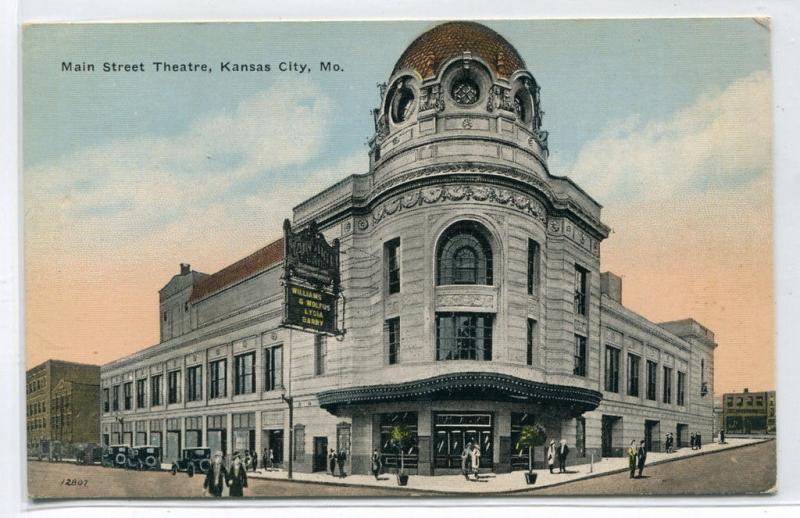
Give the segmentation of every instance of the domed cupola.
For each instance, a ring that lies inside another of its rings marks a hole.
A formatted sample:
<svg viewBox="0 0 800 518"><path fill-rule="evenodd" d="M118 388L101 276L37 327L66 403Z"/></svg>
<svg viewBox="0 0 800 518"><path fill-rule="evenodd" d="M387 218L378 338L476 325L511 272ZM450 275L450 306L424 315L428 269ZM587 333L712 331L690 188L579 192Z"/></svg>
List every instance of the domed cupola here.
<svg viewBox="0 0 800 518"><path fill-rule="evenodd" d="M490 28L476 22L448 22L435 27L416 38L399 58L387 83L380 84L381 106L373 110L376 135L370 142L370 161L379 181L407 169L413 164L419 166L447 163L455 167L461 158L473 164L484 162L521 166L535 175L544 176L547 168L547 132L541 130L543 112L540 108L539 87L516 49L505 39Z"/></svg>

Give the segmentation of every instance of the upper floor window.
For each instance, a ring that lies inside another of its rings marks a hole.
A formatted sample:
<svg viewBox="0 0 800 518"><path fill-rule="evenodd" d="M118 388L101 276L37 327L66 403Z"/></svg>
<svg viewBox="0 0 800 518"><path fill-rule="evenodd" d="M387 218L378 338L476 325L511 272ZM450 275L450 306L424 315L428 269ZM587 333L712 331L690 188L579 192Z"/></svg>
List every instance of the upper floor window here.
<svg viewBox="0 0 800 518"><path fill-rule="evenodd" d="M110 411L110 398L109 389L104 387L103 392L103 410L106 414Z"/></svg>
<svg viewBox="0 0 800 518"><path fill-rule="evenodd" d="M400 343L400 319L399 317L393 318L386 321L386 336L388 344L388 362L390 365L398 363Z"/></svg>
<svg viewBox="0 0 800 518"><path fill-rule="evenodd" d="M227 396L227 359L221 359L216 361L211 362L209 366L209 376L210 380L209 399L214 399Z"/></svg>
<svg viewBox="0 0 800 518"><path fill-rule="evenodd" d="M539 253L540 248L538 243L532 239L528 239L528 246L527 271L527 292L531 295L536 295L538 291L539 275Z"/></svg>
<svg viewBox="0 0 800 518"><path fill-rule="evenodd" d="M314 337L314 375L321 375L325 374L326 367L327 345L327 336L317 334Z"/></svg>
<svg viewBox="0 0 800 518"><path fill-rule="evenodd" d="M492 356L492 329L493 315L472 313L436 313L437 323L436 329L437 335L437 360L457 360L461 359L490 361Z"/></svg>
<svg viewBox="0 0 800 518"><path fill-rule="evenodd" d="M187 401L197 401L202 399L203 390L202 381L202 365L198 365L187 368Z"/></svg>
<svg viewBox="0 0 800 518"><path fill-rule="evenodd" d="M235 386L234 395L246 394L255 392L255 352L238 355L234 358L235 366Z"/></svg>
<svg viewBox="0 0 800 518"><path fill-rule="evenodd" d="M162 404L161 395L161 384L162 376L159 374L151 377L151 406L158 406Z"/></svg>
<svg viewBox="0 0 800 518"><path fill-rule="evenodd" d="M654 401L656 400L657 368L657 363L647 360L647 399Z"/></svg>
<svg viewBox="0 0 800 518"><path fill-rule="evenodd" d="M530 366L534 365L534 355L536 343L536 328L537 324L534 319L527 319L527 329L526 352L526 364Z"/></svg>
<svg viewBox="0 0 800 518"><path fill-rule="evenodd" d="M113 394L112 407L113 411L118 411L119 409L119 396L120 398L119 389L120 389L119 385L115 385L114 387L113 385Z"/></svg>
<svg viewBox="0 0 800 518"><path fill-rule="evenodd" d="M677 405L681 406L685 406L685 394L686 376L684 372L677 372L677 388L676 399Z"/></svg>
<svg viewBox="0 0 800 518"><path fill-rule="evenodd" d="M138 379L136 383L136 397L137 405L136 403L137 408L142 409L140 408L145 408L145 389L146 379Z"/></svg>
<svg viewBox="0 0 800 518"><path fill-rule="evenodd" d="M168 403L170 404L179 403L181 400L181 371L177 370L168 373Z"/></svg>
<svg viewBox="0 0 800 518"><path fill-rule="evenodd" d="M586 358L587 360L586 352L586 337L575 335L575 343L574 360L573 375L586 376Z"/></svg>
<svg viewBox="0 0 800 518"><path fill-rule="evenodd" d="M663 369L663 403L670 404L672 403L672 368L664 366Z"/></svg>
<svg viewBox="0 0 800 518"><path fill-rule="evenodd" d="M265 350L265 390L268 391L275 390L282 387L282 345L271 347Z"/></svg>
<svg viewBox="0 0 800 518"><path fill-rule="evenodd" d="M386 243L385 248L386 264L388 275L387 281L389 294L400 293L400 266L399 257L400 239L396 238Z"/></svg>
<svg viewBox="0 0 800 518"><path fill-rule="evenodd" d="M605 368L605 391L616 393L619 392L619 374L620 350L614 347L606 345Z"/></svg>
<svg viewBox="0 0 800 518"><path fill-rule="evenodd" d="M130 410L132 407L132 385L131 381L124 384L124 410Z"/></svg>
<svg viewBox="0 0 800 518"><path fill-rule="evenodd" d="M640 361L638 356L629 353L628 356L627 389L627 395L635 397L639 396Z"/></svg>
<svg viewBox="0 0 800 518"><path fill-rule="evenodd" d="M464 221L452 225L444 234L439 241L437 249L437 285L460 284L476 284L489 285L493 284L492 273L492 250L487 237L487 232L483 226L474 222Z"/></svg>
<svg viewBox="0 0 800 518"><path fill-rule="evenodd" d="M588 279L588 271L580 266L575 265L575 279L574 310L575 314L583 315L587 314Z"/></svg>

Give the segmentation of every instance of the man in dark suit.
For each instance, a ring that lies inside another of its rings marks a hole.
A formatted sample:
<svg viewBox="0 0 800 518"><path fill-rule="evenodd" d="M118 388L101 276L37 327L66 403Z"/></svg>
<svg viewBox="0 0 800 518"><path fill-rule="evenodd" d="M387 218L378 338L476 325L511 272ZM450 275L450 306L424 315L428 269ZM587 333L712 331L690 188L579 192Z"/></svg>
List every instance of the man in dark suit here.
<svg viewBox="0 0 800 518"><path fill-rule="evenodd" d="M646 458L647 454L647 450L645 446L645 441L641 440L639 446L637 450L637 458L638 478L642 477L643 470L645 466Z"/></svg>
<svg viewBox="0 0 800 518"><path fill-rule="evenodd" d="M376 480L378 480L381 471L382 461L381 456L377 448L375 448L372 454L371 463L371 469L372 473Z"/></svg>
<svg viewBox="0 0 800 518"><path fill-rule="evenodd" d="M335 472L336 464L336 460L337 456L335 451L332 447L328 455L328 460L330 472L332 476L336 476Z"/></svg>
<svg viewBox="0 0 800 518"><path fill-rule="evenodd" d="M222 462L222 453L218 450L214 455L212 463L208 470L203 486L203 492L204 496L209 493L215 497L221 497L224 486L225 487L228 476L227 471Z"/></svg>
<svg viewBox="0 0 800 518"><path fill-rule="evenodd" d="M559 473L566 473L566 462L569 451L569 448L565 439L561 439L558 450L559 466Z"/></svg>
<svg viewBox="0 0 800 518"><path fill-rule="evenodd" d="M344 466L346 462L347 456L346 451L343 449L338 452L336 456L336 464L338 465L339 475L340 478L344 478L346 475L344 471Z"/></svg>

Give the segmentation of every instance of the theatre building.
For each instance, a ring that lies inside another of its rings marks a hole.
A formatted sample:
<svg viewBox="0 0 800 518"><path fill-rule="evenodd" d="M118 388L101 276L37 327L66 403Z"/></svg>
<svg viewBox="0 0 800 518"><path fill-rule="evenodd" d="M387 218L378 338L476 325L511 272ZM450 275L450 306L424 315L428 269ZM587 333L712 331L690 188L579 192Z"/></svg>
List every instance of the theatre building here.
<svg viewBox="0 0 800 518"><path fill-rule="evenodd" d="M619 456L630 441L645 439L652 450L659 450L665 434L672 431L683 444L693 430L711 436L714 334L692 319L655 324L623 306L621 277L600 270L601 244L610 231L601 218L601 205L571 180L548 171L547 133L543 129L539 85L514 47L499 34L475 22L439 24L413 41L394 66L374 111L375 133L369 144L370 170L349 176L297 206L290 217L296 230L317 223L328 242L339 239L341 268L340 326L347 332L339 339L283 328L283 240L276 241L216 273L203 275L185 264L160 292L161 343L102 366L102 441L164 444L168 460L182 447L205 445L225 452L272 448L278 461L285 463L291 453L297 471L323 470L328 449L347 450L351 473L367 473L372 449L379 448L391 468L398 460L388 436L393 426L404 423L413 434L403 456L410 472L432 476L457 470L465 442L480 445L482 467L499 473L527 465L527 453L514 447L524 425L540 422L551 439L565 438L572 447L569 463L582 463L605 456ZM282 396L292 397L294 444L290 453L288 407Z"/></svg>

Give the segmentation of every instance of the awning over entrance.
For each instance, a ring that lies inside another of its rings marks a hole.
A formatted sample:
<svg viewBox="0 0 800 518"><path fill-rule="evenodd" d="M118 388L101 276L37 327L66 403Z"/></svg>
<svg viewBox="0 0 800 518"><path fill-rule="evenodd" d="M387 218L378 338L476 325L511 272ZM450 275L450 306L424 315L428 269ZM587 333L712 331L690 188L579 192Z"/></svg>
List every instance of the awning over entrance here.
<svg viewBox="0 0 800 518"><path fill-rule="evenodd" d="M433 400L485 400L539 403L559 407L577 415L597 408L602 398L601 392L583 388L537 382L503 374L482 372L470 372L468 373L451 373L403 383L372 385L325 391L317 394L320 406L332 413L336 414L339 406L386 402Z"/></svg>

